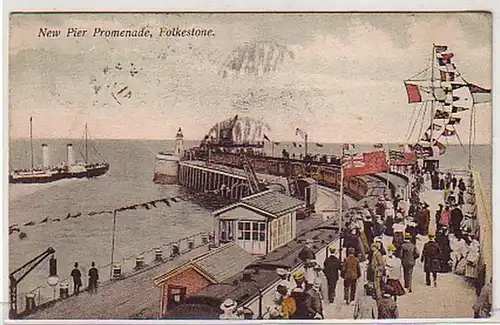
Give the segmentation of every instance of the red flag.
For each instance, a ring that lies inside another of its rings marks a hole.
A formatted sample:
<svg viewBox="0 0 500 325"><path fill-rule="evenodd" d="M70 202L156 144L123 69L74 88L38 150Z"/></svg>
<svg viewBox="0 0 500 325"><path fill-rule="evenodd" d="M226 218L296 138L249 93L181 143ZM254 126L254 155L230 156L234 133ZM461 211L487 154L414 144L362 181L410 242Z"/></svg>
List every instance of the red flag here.
<svg viewBox="0 0 500 325"><path fill-rule="evenodd" d="M364 175L380 173L388 170L388 166L386 158L386 155L384 151L375 151L373 152L368 152L362 153L362 159L359 154L352 157L352 162L353 163L349 164L349 157L344 158L345 165L344 170L344 176L348 177Z"/></svg>
<svg viewBox="0 0 500 325"><path fill-rule="evenodd" d="M409 84L405 83L406 88L408 97L408 102L411 103L422 102L422 97L420 93L419 89L417 85Z"/></svg>

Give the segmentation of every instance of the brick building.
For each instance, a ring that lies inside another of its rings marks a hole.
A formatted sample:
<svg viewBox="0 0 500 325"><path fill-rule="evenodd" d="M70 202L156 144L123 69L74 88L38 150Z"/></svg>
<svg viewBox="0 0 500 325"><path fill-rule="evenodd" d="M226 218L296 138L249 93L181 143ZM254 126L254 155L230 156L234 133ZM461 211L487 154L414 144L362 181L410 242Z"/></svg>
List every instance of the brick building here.
<svg viewBox="0 0 500 325"><path fill-rule="evenodd" d="M244 267L254 262L256 258L244 250L234 243L229 243L197 257L161 275L154 278L154 285L161 288L161 305L160 316L166 315L168 311L183 303L186 296L193 294L199 291L209 285L219 283L243 270Z"/></svg>

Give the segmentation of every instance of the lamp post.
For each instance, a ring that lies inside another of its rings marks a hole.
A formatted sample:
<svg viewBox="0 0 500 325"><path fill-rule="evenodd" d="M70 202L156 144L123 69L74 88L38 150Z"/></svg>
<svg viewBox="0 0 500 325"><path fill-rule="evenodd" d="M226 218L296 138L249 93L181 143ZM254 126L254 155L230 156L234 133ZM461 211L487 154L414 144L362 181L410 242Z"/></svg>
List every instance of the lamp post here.
<svg viewBox="0 0 500 325"><path fill-rule="evenodd" d="M115 241L116 223L116 216L117 212L115 209L113 212L113 219L112 238L111 252L110 263L110 279L112 279L113 278L114 254Z"/></svg>
<svg viewBox="0 0 500 325"><path fill-rule="evenodd" d="M54 301L56 298L56 287L59 282L59 277L57 274L57 260L54 255L55 254L52 254L49 260L49 275L47 279L47 282L49 286L53 287L53 295Z"/></svg>

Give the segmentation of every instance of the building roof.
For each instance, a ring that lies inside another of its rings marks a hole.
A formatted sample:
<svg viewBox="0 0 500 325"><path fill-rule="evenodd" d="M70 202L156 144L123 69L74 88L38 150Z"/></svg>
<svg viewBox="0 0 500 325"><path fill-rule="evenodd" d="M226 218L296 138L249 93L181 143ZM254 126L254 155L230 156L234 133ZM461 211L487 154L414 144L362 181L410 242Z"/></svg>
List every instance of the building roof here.
<svg viewBox="0 0 500 325"><path fill-rule="evenodd" d="M301 208L305 206L305 202L290 196L278 192L274 190L268 190L263 192L262 192L245 197L238 202L213 212L214 215L219 215L236 207L241 206L251 209L273 218L279 217L285 214Z"/></svg>
<svg viewBox="0 0 500 325"><path fill-rule="evenodd" d="M233 242L225 245L205 255L193 260L193 262L196 266L212 276L217 282L221 282L230 277L240 272L243 268L245 266L254 262L257 258L244 250Z"/></svg>
<svg viewBox="0 0 500 325"><path fill-rule="evenodd" d="M259 193L241 199L242 203L277 216L296 210L304 206L305 204L304 202L293 197L286 195L280 193L275 191L267 191Z"/></svg>
<svg viewBox="0 0 500 325"><path fill-rule="evenodd" d="M336 220L331 219L318 224L308 225L303 228L303 232L298 235L295 239L264 256L247 265L244 269L252 269L251 280L247 282L243 277L243 271L223 281L223 283L209 285L187 298L187 306L181 305L175 308L164 317L167 318L176 318L181 313L181 309L198 304L203 305L203 300L211 298L220 303L226 298L230 298L234 300L241 306L258 296L259 290L263 290L279 280L279 276L276 271L277 268L283 268L291 270L297 267L302 263L298 255L303 248L305 241L309 239L313 241L311 249L316 253L329 243L339 238L338 226ZM371 205L377 199L374 197L367 198ZM369 185L378 185L380 181L372 180ZM201 316L205 318L210 318L209 314L205 313ZM296 223L298 224L306 220L301 220ZM199 309L204 309L200 305ZM192 313L190 317L195 317Z"/></svg>
<svg viewBox="0 0 500 325"><path fill-rule="evenodd" d="M167 280L189 268L193 268L199 273L205 277L213 283L219 283L228 278L240 272L246 265L250 264L256 260L256 258L234 243L231 242L202 255L195 257L189 261L155 278L154 281L155 285L159 286Z"/></svg>

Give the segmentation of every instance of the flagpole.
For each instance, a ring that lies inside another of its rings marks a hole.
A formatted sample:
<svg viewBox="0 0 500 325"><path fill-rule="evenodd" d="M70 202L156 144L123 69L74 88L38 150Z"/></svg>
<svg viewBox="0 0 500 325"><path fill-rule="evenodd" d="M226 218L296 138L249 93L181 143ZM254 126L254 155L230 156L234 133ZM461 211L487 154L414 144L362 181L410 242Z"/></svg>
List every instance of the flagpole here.
<svg viewBox="0 0 500 325"><path fill-rule="evenodd" d="M275 142L273 141L271 142L272 146L272 157L274 157L274 148Z"/></svg>
<svg viewBox="0 0 500 325"><path fill-rule="evenodd" d="M344 178L344 168L343 164L344 152L344 144L342 144L341 149L341 154L340 163L341 167L340 170L341 174L340 177L340 188L339 209L339 235L340 233L339 242L339 258L341 262L342 260L342 239L343 217L343 206Z"/></svg>
<svg viewBox="0 0 500 325"><path fill-rule="evenodd" d="M389 146L390 145L386 144L387 150L387 155L386 153L388 167L386 183L386 187L389 188L389 182L390 166L390 161L389 150Z"/></svg>

